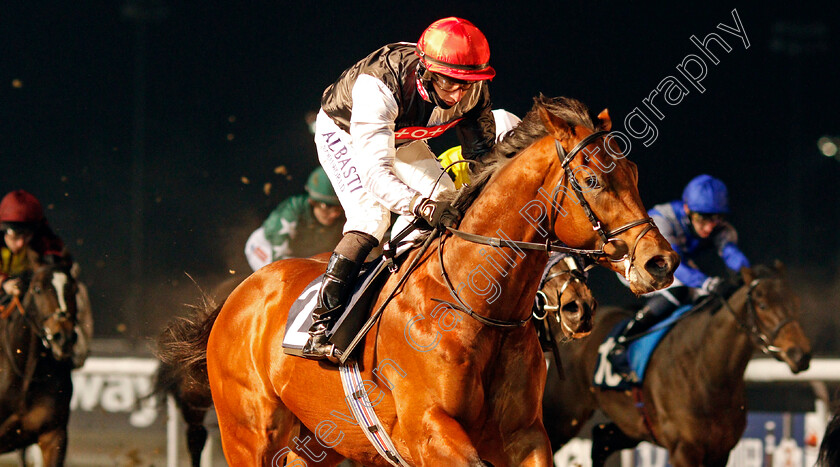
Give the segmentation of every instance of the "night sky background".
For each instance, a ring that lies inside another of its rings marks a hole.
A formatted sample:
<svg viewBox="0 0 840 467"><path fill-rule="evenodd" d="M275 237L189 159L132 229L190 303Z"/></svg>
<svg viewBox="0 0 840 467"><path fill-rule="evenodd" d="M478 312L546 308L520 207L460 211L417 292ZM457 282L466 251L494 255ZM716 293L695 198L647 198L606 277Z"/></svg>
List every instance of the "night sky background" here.
<svg viewBox="0 0 840 467"><path fill-rule="evenodd" d="M488 2L344 2L84 1L4 1L0 7L0 187L4 193L20 187L34 193L48 209L48 219L82 265L82 279L90 286L99 337L128 336L141 343L198 296L186 272L202 287L212 289L220 280L249 271L242 251L247 237L283 198L299 192L318 159L304 117L318 108L321 92L348 66L385 43L416 40L430 22L452 14L472 20L487 36L497 77L490 86L494 105L524 116L536 94L576 97L596 112L608 106L616 129L623 129L623 120L666 76L673 75L689 86L689 94L675 107L659 102L665 118L655 122L660 136L648 149L635 140L630 157L639 165L639 189L647 207L678 197L689 178L704 172L721 178L729 185L733 216L743 250L756 263L786 262L803 303L805 327L820 353L840 351L839 282L840 160L822 156L816 142L823 135L840 136L838 85L838 12L800 2L705 2L692 7L682 2L509 2L495 6ZM718 66L709 62L702 95L685 81L675 68L687 55L700 53L689 39L692 34L702 38L715 31L733 47L730 53L717 49ZM132 169L138 141L143 142L142 217L142 264L142 278L132 278ZM596 273L592 283L603 305L633 300L608 273ZM751 44L748 50L738 38L716 29L718 22L733 26L732 9L736 8ZM456 143L452 134L431 143L440 151ZM132 282L140 298L129 300Z"/></svg>

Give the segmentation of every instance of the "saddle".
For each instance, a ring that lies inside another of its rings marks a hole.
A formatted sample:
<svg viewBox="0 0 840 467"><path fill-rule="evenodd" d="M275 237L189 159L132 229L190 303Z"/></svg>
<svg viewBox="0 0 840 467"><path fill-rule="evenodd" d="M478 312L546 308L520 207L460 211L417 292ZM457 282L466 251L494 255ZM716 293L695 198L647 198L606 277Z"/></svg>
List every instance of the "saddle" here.
<svg viewBox="0 0 840 467"><path fill-rule="evenodd" d="M389 261L383 256L362 266L355 288L341 315L334 325L327 333L330 342L335 345L337 352L343 354L353 340L362 328L367 318L372 303L384 284L388 276L389 266ZM289 311L286 326L286 331L282 345L284 353L301 357L303 348L309 336L308 331L312 323L311 313L317 304L318 292L324 276L323 273L307 285L302 293L296 300Z"/></svg>
<svg viewBox="0 0 840 467"><path fill-rule="evenodd" d="M638 338L630 342L625 354L635 378L626 378L617 372L613 371L612 365L607 357L618 339L625 329L632 318L623 319L612 329L598 349L598 359L593 378L592 385L603 389L626 390L636 387L640 387L643 383L646 369L652 354L662 339L679 319L694 308L692 305L684 305L675 310L671 315L664 319Z"/></svg>

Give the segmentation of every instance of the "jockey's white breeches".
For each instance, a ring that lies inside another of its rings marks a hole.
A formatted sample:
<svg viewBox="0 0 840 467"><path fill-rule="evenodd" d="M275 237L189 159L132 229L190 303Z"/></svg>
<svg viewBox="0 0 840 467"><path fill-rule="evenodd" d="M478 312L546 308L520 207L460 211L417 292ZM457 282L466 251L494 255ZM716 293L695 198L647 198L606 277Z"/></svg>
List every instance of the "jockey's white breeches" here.
<svg viewBox="0 0 840 467"><path fill-rule="evenodd" d="M347 221L342 232L357 231L369 234L381 241L390 224L391 211L369 192L365 188L362 179L370 161L362 159L367 155L354 150L351 136L342 130L321 110L316 119L315 141L320 162L327 174L344 209ZM448 175L439 176L444 171L425 141L415 141L396 149L392 170L398 179L425 197L437 199L443 192L456 190L454 184Z"/></svg>

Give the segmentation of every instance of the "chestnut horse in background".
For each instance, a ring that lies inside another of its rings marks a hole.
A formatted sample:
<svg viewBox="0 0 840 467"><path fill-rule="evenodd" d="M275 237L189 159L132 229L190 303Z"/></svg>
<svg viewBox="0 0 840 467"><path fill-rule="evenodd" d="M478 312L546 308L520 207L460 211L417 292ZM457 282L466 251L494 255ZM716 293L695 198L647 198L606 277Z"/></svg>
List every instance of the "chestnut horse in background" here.
<svg viewBox="0 0 840 467"><path fill-rule="evenodd" d="M744 285L725 302L718 300L678 321L662 339L649 361L641 390L642 412L634 395L629 391L603 390L591 386L601 343L617 323L628 316L628 311L613 309L600 313L590 338L561 346L561 354L568 376L563 382L550 373L546 385L544 420L553 446L559 448L575 435L598 408L614 422L593 427L592 466L603 466L608 456L618 450L633 447L643 440L667 448L672 466L726 466L730 450L738 443L746 425L746 410L744 372L753 353L759 349L786 363L794 374L807 369L810 361L810 343L798 322L799 302L784 280L781 263L774 269L761 266L742 270Z"/></svg>
<svg viewBox="0 0 840 467"><path fill-rule="evenodd" d="M67 450L67 432L73 388L71 379L72 357L77 310L77 285L70 271L72 261L68 258L57 258L58 264L38 264L30 279L25 293L20 301L16 298L0 314L0 452L19 451L23 463L23 449L37 442L41 450L45 467L63 466Z"/></svg>
<svg viewBox="0 0 840 467"><path fill-rule="evenodd" d="M407 464L426 466L455 465L550 466L553 456L540 414L546 367L534 327L526 325L548 254L507 243L491 249L448 232L435 240L438 251L410 251L401 270L387 279L374 310L395 292L363 344L357 361L385 431ZM598 262L625 276L636 294L669 286L679 259L649 219L638 194L636 165L626 159L608 133L612 124L605 109L594 122L585 106L571 99L540 97L521 124L488 154L489 165L469 188L460 191L454 205L466 211L459 228L472 234L544 245L555 239L572 248L596 250ZM215 312L170 347L166 360L199 371L206 364L226 457L230 465L276 465L297 455L323 465L334 465L345 457L370 466L387 466L356 423L345 415L347 407L338 369L331 364L285 355L281 349L288 309L305 287L325 271L326 258L280 260L258 271L243 282ZM457 300L462 308L472 309L469 318L451 308L441 312L438 300ZM417 264L398 290L394 288L414 260ZM298 457L288 465L310 465ZM452 293L446 277L459 284ZM503 328L480 321L508 324Z"/></svg>

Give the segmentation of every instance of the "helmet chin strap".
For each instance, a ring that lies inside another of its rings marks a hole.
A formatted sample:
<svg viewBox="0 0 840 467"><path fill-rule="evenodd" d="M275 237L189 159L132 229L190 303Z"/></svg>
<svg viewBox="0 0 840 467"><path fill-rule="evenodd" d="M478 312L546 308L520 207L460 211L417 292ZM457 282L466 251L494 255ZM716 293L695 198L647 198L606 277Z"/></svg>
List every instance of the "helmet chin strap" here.
<svg viewBox="0 0 840 467"><path fill-rule="evenodd" d="M432 73L425 68L422 63L418 63L417 74L417 84L418 88L422 88L421 93L426 100L443 109L450 109L452 106L446 103L436 92L432 83Z"/></svg>

